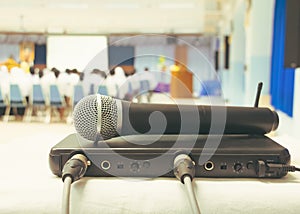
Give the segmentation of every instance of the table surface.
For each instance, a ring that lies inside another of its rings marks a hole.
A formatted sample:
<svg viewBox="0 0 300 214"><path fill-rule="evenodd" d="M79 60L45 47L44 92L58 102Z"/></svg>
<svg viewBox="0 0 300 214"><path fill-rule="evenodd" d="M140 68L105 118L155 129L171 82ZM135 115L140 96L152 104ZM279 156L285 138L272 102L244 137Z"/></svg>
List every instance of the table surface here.
<svg viewBox="0 0 300 214"><path fill-rule="evenodd" d="M63 184L61 179L52 175L48 163L48 155L51 147L70 134L75 132L72 125L61 124L23 123L14 122L4 123L0 122L0 158L2 169L0 173L0 213L60 213ZM175 179L171 178L140 179L110 178L90 178L86 177L73 184L71 192L71 213L190 213L190 208L183 185ZM200 208L203 213L299 213L300 207L300 173L292 173L281 179L233 179L199 178L195 179L194 185ZM292 159L292 164L300 166L300 145L295 137L280 132L271 138L289 149Z"/></svg>

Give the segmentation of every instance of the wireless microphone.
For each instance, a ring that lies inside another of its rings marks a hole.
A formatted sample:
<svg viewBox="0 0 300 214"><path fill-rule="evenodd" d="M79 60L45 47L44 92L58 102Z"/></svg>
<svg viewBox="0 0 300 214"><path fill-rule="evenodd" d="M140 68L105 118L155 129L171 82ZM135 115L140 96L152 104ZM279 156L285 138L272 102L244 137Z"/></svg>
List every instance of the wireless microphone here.
<svg viewBox="0 0 300 214"><path fill-rule="evenodd" d="M87 140L96 141L100 139L109 139L118 136L123 136L137 134L231 134L263 135L277 129L279 122L278 113L267 108L221 106L189 105L163 104L146 104L132 103L97 94L84 97L75 107L73 115L75 128L80 135Z"/></svg>

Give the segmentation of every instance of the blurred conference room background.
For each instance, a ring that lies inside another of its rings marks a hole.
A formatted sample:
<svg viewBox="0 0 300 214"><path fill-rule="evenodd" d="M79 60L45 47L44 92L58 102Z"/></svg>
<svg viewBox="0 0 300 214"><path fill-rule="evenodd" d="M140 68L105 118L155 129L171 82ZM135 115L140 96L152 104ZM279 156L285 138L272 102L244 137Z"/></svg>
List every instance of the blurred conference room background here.
<svg viewBox="0 0 300 214"><path fill-rule="evenodd" d="M265 105L276 109L292 122L300 119L300 76L298 67L300 63L299 24L299 0L186 0L136 1L103 0L43 1L33 0L25 1L12 0L2 2L0 10L1 23L0 28L0 119L6 122L17 121L63 122L72 123L72 109L83 96L98 93L135 102L184 102L192 101L196 103L234 105L254 105L257 83L264 82L261 105Z"/></svg>

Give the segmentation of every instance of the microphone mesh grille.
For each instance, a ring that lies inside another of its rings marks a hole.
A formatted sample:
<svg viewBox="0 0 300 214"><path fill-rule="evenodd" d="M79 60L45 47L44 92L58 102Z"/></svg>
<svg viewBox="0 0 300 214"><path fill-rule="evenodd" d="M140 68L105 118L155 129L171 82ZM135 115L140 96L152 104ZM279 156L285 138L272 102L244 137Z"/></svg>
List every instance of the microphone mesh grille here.
<svg viewBox="0 0 300 214"><path fill-rule="evenodd" d="M108 96L101 96L101 110L102 114L101 123L101 135L103 139L108 139L113 137L118 136L117 129L117 119L118 115L117 108L116 100Z"/></svg>
<svg viewBox="0 0 300 214"><path fill-rule="evenodd" d="M101 96L101 119L100 123L101 125L101 129L100 133L97 132L98 116L98 110L97 95L91 95L82 99L75 107L73 115L74 119L74 123L76 131L83 137L86 139L94 141L99 140L99 138L107 139L114 137L118 135L117 131L117 107L116 102L113 98L106 96Z"/></svg>

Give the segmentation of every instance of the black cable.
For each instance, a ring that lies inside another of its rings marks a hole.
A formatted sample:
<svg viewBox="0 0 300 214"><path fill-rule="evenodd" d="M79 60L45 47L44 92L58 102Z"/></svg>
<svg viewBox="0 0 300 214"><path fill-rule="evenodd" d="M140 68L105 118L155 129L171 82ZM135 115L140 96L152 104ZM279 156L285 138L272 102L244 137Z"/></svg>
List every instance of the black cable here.
<svg viewBox="0 0 300 214"><path fill-rule="evenodd" d="M179 154L174 160L174 174L184 185L188 194L189 200L192 210L194 214L201 214L200 210L195 194L192 183L192 181L195 176L195 164L188 155L184 154Z"/></svg>
<svg viewBox="0 0 300 214"><path fill-rule="evenodd" d="M69 214L70 210L70 197L71 185L73 182L78 180L82 177L83 177L86 171L89 164L89 162L85 155L79 154L75 154L77 155L72 156L65 164L62 171L62 179L64 183L63 193L62 202L62 214Z"/></svg>

